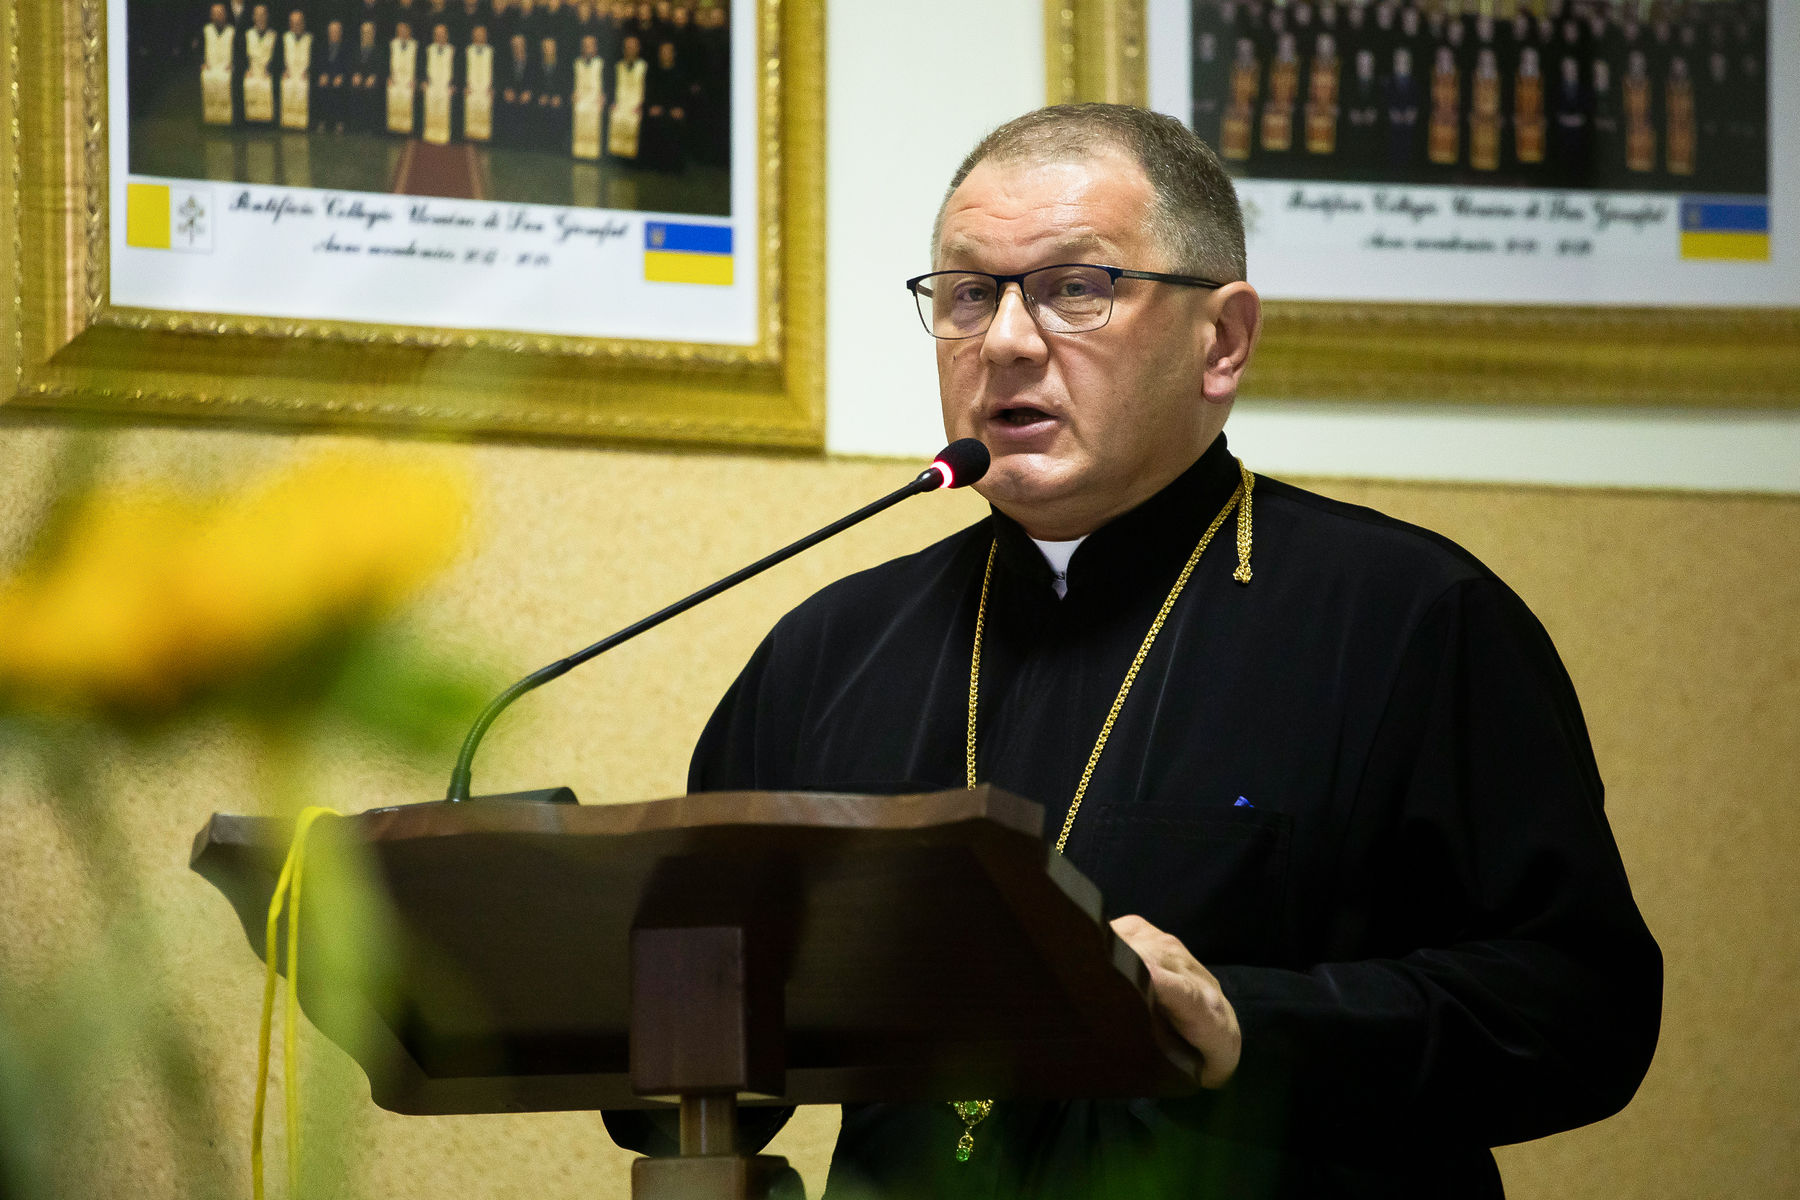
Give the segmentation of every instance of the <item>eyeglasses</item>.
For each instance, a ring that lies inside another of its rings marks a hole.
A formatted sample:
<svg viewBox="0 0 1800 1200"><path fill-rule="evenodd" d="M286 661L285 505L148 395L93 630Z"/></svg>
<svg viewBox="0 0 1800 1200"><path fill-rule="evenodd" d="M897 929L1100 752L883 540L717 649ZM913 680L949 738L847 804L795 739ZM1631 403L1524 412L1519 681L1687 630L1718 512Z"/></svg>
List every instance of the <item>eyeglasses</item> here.
<svg viewBox="0 0 1800 1200"><path fill-rule="evenodd" d="M931 272L907 280L923 325L936 339L953 340L977 336L988 331L1007 284L1018 283L1027 310L1042 331L1049 333L1077 333L1097 330L1107 324L1112 313L1116 281L1125 278L1215 289L1225 285L1206 278L1068 262L1007 275L957 270Z"/></svg>

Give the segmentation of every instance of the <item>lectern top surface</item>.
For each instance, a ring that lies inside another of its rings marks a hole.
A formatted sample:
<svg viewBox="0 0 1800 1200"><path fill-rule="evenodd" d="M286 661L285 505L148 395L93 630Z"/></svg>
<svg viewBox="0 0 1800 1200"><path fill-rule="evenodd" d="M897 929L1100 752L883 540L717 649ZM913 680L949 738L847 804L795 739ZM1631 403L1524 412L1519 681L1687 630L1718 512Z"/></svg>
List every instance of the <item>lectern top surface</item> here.
<svg viewBox="0 0 1800 1200"><path fill-rule="evenodd" d="M781 971L787 1103L995 1095L1138 1095L1190 1090L1194 1056L1149 1010L1145 968L1104 924L1099 893L1043 842L1040 808L992 787L903 796L719 793L609 806L477 801L379 810L321 824L315 854L365 853L399 932L396 988L351 998L315 994L303 970L301 1000L312 1020L363 1063L377 1103L400 1112L464 1112L639 1106L627 1079L632 929L741 926ZM289 825L272 819L215 815L196 839L193 867L228 895L256 950ZM302 918L303 957L315 918L310 904Z"/></svg>

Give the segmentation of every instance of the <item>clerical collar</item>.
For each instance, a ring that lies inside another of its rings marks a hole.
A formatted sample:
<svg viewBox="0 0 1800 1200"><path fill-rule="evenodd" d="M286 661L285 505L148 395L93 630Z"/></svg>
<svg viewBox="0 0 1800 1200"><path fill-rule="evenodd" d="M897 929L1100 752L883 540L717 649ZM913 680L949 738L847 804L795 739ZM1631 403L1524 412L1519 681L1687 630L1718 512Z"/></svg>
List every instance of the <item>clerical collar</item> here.
<svg viewBox="0 0 1800 1200"><path fill-rule="evenodd" d="M1138 582L1165 587L1192 551L1195 537L1240 484L1239 468L1222 431L1195 463L1151 498L1079 540L1066 565L1066 586L1071 600L1086 600L1098 592L1119 590L1110 585ZM1000 567L1045 587L1055 587L1054 570L1045 553L1017 522L995 509L993 516ZM1108 583L1106 588L1094 589L1089 581Z"/></svg>
<svg viewBox="0 0 1800 1200"><path fill-rule="evenodd" d="M1031 539L1043 555L1052 572L1052 586L1060 600L1067 594L1067 573L1070 561L1076 549L1086 540L1085 536L1066 541L1047 541L1035 538Z"/></svg>

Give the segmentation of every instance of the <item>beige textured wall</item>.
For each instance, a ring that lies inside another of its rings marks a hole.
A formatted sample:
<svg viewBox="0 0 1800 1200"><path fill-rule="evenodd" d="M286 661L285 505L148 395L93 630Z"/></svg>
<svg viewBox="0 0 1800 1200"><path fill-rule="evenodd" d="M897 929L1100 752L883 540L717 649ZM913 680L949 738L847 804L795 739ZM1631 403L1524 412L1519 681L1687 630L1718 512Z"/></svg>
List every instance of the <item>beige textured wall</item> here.
<svg viewBox="0 0 1800 1200"><path fill-rule="evenodd" d="M1608 790L1610 813L1643 908L1668 957L1663 1041L1645 1088L1625 1114L1592 1128L1501 1152L1510 1193L1521 1200L1800 1195L1800 759L1800 499L1325 481L1317 487L1447 532L1492 564L1534 607L1554 635L1582 696ZM479 488L474 530L457 567L433 586L419 610L436 639L513 675L581 645L890 487L909 473L906 464L541 448L355 442L398 457L464 463ZM588 803L656 797L680 790L687 749L716 698L766 627L787 607L830 578L924 543L980 515L979 501L959 496L919 499L528 698L495 728L478 769L479 789L571 783ZM223 1119L213 1152L244 1169L260 972L222 900L184 867L189 840L210 811L242 809L252 750L226 730L198 730L177 741L117 749L106 768L124 801L145 902L183 936L162 968L186 1018L211 1048ZM345 1134L322 1167L334 1197L590 1197L625 1195L627 1162L591 1115L402 1119L372 1109L358 1075L333 1048L308 1037L305 1069L339 1097L311 1115ZM99 922L69 840L49 813L39 781L0 761L0 989L44 978ZM80 1194L145 1200L182 1197L154 1109L127 1070L104 1082L67 1142L100 1184ZM116 438L115 473L227 479L347 442L332 438L142 429ZM346 807L429 799L441 793L443 769L421 771L348 747L319 770L324 800ZM58 432L0 426L0 575L39 501ZM817 1195L836 1120L830 1110L806 1111L780 1140Z"/></svg>

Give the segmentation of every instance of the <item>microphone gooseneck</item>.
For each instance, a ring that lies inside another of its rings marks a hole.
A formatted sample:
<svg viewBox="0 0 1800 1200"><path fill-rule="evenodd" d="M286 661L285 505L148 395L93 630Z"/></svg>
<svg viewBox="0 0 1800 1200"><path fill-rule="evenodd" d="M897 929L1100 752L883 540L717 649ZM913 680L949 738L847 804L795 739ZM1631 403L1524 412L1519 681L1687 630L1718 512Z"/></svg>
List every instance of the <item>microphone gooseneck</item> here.
<svg viewBox="0 0 1800 1200"><path fill-rule="evenodd" d="M552 663L519 680L489 702L475 720L461 748L446 795L447 801L468 801L472 782L472 761L482 739L494 720L519 697L557 678L594 657L646 631L712 597L910 497L928 492L965 486L981 478L991 463L988 449L975 438L963 438L945 447L928 467L905 486L768 555L605 638L576 653Z"/></svg>

